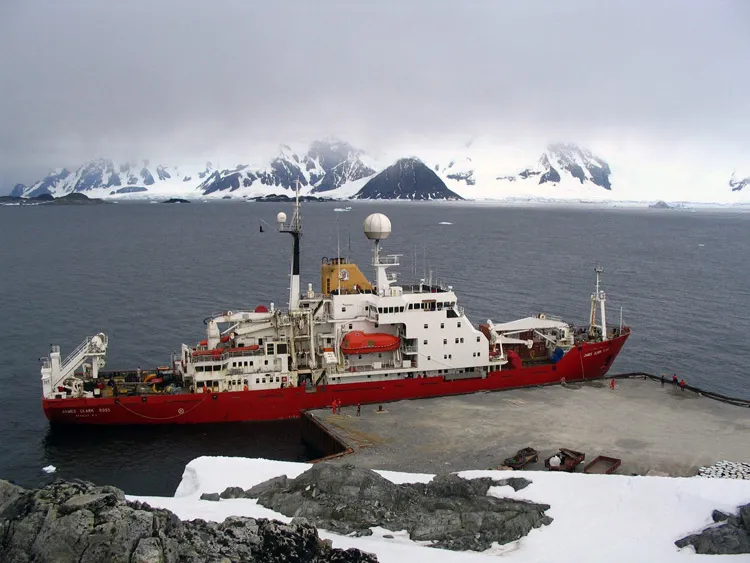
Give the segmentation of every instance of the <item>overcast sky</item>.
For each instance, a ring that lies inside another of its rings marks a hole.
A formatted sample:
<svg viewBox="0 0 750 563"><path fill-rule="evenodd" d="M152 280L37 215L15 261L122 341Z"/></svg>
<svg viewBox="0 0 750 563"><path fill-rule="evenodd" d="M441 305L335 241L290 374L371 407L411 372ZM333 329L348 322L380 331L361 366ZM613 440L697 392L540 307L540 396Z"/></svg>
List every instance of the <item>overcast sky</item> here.
<svg viewBox="0 0 750 563"><path fill-rule="evenodd" d="M207 155L251 162L250 154L278 143L336 135L373 151L406 140L435 144L484 134L508 140L525 138L617 143L686 144L732 160L747 156L750 139L750 4L745 0L605 1L601 0L537 1L362 0L112 1L64 1L0 0L0 190L18 181L31 182L52 166L74 166L93 157L154 158L181 164Z"/></svg>

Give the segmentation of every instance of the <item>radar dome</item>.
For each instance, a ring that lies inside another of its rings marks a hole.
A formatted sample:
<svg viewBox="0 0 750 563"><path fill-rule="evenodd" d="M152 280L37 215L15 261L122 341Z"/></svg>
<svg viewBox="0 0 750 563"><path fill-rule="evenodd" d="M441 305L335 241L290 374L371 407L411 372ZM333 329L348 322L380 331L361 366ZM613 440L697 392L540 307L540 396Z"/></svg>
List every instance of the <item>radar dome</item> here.
<svg viewBox="0 0 750 563"><path fill-rule="evenodd" d="M365 220L363 227L364 232L368 239L375 240L382 240L387 238L391 233L391 223L389 219L386 215L379 213L369 215Z"/></svg>
<svg viewBox="0 0 750 563"><path fill-rule="evenodd" d="M278 223L282 224L286 222L287 218L287 217L286 213L282 212L279 212L276 218Z"/></svg>

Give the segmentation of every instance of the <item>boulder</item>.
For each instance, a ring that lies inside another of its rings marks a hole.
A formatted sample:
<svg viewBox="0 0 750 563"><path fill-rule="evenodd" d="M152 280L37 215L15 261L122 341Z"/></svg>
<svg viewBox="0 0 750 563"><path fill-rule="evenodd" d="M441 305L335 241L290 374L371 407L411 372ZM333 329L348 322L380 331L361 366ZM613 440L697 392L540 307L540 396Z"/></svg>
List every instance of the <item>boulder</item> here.
<svg viewBox="0 0 750 563"><path fill-rule="evenodd" d="M168 510L155 509L144 503L127 501L122 491L111 487L98 487L89 483L57 481L38 490L26 490L0 480L0 560L4 563L110 563L195 563L209 561L255 562L279 563L289 561L353 563L376 562L375 556L351 549L346 551L332 548L329 542L322 541L313 526L303 520L287 524L265 519L230 517L220 524L198 520L183 522Z"/></svg>
<svg viewBox="0 0 750 563"><path fill-rule="evenodd" d="M750 504L739 507L739 517L716 510L712 511L712 520L717 523L705 529L700 533L688 536L675 542L677 546L681 548L692 545L697 553L702 554L720 555L739 554L750 554Z"/></svg>
<svg viewBox="0 0 750 563"><path fill-rule="evenodd" d="M369 535L372 527L378 526L391 530L407 530L412 540L432 542L433 546L456 550L484 551L495 543L504 544L520 539L533 529L553 522L545 513L549 506L510 499L501 499L486 495L490 487L507 485L519 490L531 482L520 477L498 480L487 478L467 480L453 474L436 476L431 482L396 485L371 470L352 466L318 463L295 479L275 478L246 491L245 495L258 499L259 504L293 518L295 523L302 519L324 529L343 534Z"/></svg>

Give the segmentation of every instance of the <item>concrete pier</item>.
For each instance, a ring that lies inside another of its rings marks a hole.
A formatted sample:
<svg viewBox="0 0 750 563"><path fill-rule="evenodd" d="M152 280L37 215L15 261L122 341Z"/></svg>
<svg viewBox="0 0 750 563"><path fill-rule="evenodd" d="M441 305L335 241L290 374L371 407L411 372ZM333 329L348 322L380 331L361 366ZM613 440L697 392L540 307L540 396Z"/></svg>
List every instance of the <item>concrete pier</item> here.
<svg viewBox="0 0 750 563"><path fill-rule="evenodd" d="M362 405L360 417L356 417L356 407L345 407L339 415L328 410L310 411L325 427L353 449L353 453L339 458L334 463L351 463L367 468L430 473L495 468L521 448L529 446L539 451L539 461L525 468L544 470L543 460L563 447L585 452L586 460L577 470L600 454L623 459L618 474L666 474L674 476L695 476L699 467L723 460L750 462L750 408L723 403L690 390L683 391L667 382L663 388L659 382L641 378L617 379L615 390L610 389L608 380L429 399L404 401L380 405Z"/></svg>

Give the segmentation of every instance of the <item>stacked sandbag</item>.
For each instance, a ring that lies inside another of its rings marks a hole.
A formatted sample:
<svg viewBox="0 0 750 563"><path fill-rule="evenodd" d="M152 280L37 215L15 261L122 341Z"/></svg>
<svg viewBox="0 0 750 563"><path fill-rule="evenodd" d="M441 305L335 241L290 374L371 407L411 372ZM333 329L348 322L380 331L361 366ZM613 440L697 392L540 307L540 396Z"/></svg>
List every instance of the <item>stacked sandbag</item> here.
<svg viewBox="0 0 750 563"><path fill-rule="evenodd" d="M750 463L744 462L733 462L724 460L716 463L711 466L699 468L699 476L703 477L712 478L745 479L750 480Z"/></svg>

